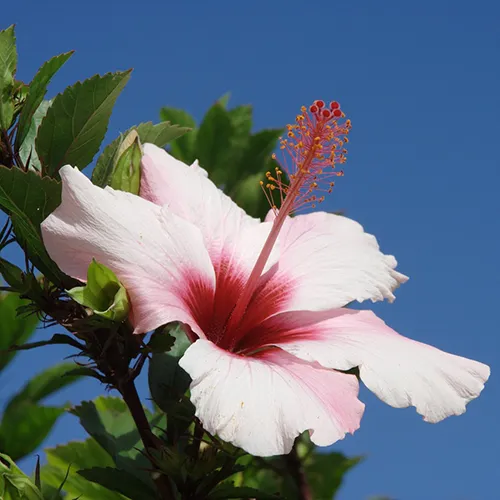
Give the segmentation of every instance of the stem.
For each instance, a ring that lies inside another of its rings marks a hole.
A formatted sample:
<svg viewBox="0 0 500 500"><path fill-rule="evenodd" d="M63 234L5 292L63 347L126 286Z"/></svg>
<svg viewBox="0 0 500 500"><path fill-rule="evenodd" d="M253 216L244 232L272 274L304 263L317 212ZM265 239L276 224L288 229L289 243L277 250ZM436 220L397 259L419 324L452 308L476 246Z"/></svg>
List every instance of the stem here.
<svg viewBox="0 0 500 500"><path fill-rule="evenodd" d="M133 418L138 431L147 453L149 454L148 449L152 449L161 450L161 442L153 433L151 429L135 386L134 380L129 379L120 384L119 390ZM175 497L168 478L164 474L159 474L154 480L161 499L166 500L173 500Z"/></svg>
<svg viewBox="0 0 500 500"><path fill-rule="evenodd" d="M285 458L286 466L290 475L295 482L298 490L298 500L311 500L313 499L310 487L301 461L297 453L296 444L294 444L291 452Z"/></svg>

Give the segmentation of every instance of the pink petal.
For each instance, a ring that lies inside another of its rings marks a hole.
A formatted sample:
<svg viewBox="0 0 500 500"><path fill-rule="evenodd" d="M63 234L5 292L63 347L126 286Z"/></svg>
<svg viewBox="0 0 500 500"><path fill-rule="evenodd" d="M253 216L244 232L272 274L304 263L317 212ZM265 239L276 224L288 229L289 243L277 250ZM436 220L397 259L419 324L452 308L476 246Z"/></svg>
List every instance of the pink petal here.
<svg viewBox="0 0 500 500"><path fill-rule="evenodd" d="M315 361L325 367L344 370L359 366L360 376L365 385L387 404L399 408L414 406L426 421L434 423L452 415L459 415L465 412L467 403L479 396L490 373L489 367L479 362L447 353L428 345L403 337L390 328L370 311L357 311L346 309L327 313L295 313L276 316L263 326L269 332L267 342L280 347L293 355L310 362Z"/></svg>
<svg viewBox="0 0 500 500"><path fill-rule="evenodd" d="M259 300L265 302L274 301L276 311L305 310L315 311L339 308L354 300L361 302L368 299L374 301L386 299L394 300L393 290L406 281L407 277L394 270L397 264L395 257L381 253L375 237L364 232L362 226L348 218L322 212L318 212L287 219L279 237L280 251L279 270L275 275L263 288ZM279 293L285 286L288 293L284 295ZM265 220L273 218L271 212Z"/></svg>
<svg viewBox="0 0 500 500"><path fill-rule="evenodd" d="M238 356L223 350L206 340L198 340L188 348L180 363L193 379L191 386L191 399L196 408L196 414L208 431L254 455L267 456L289 453L296 437L305 430L310 430L312 441L321 446L327 446L344 437L347 432L353 433L359 426L364 406L357 398L359 386L356 377L322 368L318 365L302 361L278 349L264 351L253 357Z"/></svg>
<svg viewBox="0 0 500 500"><path fill-rule="evenodd" d="M174 320L186 322L200 335L200 329L193 317L193 313L209 306L213 298L215 283L214 272L199 231L196 227L169 211L131 194L110 189L102 189L93 185L88 178L75 168L66 165L59 171L63 182L62 203L42 224L42 235L49 254L63 271L85 282L88 265L93 258L112 269L127 289L132 305L132 315L136 333L142 333Z"/></svg>

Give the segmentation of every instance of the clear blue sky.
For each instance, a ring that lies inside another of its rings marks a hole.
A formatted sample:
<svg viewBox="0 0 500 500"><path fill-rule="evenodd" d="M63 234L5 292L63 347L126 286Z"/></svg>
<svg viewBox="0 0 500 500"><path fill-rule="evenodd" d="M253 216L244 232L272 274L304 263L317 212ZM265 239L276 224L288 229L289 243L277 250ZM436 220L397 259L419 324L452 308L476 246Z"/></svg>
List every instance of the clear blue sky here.
<svg viewBox="0 0 500 500"><path fill-rule="evenodd" d="M377 236L384 250L397 256L401 270L412 279L400 289L395 304L376 305L375 311L400 333L491 365L494 372L482 396L471 404L466 414L435 425L425 424L413 409L397 410L385 406L365 390L361 394L368 406L359 432L334 447L349 454L366 454L368 459L348 476L339 496L340 500L363 500L372 494L386 494L401 500L486 500L500 498L498 482L500 436L498 428L500 339L498 318L500 237L499 232L499 88L500 4L494 0L478 2L427 0L417 2L360 0L355 2L275 0L190 2L141 0L67 2L56 0L45 2L7 2L2 6L1 25L16 23L20 56L19 77L28 81L40 64L52 55L75 48L77 52L50 88L52 95L69 84L97 73L134 67L133 77L117 104L110 126L108 140L135 123L157 119L162 104L185 108L199 119L215 98L231 90L232 104L251 103L255 108L255 128L279 127L293 119L300 106L316 98L339 100L353 123L346 175L337 185L328 208L341 208ZM22 355L2 384L1 399L36 371L69 353L63 349L47 348ZM63 417L48 441L51 445L84 436L73 417ZM105 391L95 383L85 382L52 399L78 401Z"/></svg>

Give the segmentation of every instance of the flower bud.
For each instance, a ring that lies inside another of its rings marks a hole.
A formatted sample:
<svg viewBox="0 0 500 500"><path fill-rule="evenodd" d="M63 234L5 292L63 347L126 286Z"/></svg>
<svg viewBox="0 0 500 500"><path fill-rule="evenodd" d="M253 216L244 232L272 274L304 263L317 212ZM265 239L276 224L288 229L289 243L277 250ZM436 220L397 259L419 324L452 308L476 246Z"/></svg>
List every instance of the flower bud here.
<svg viewBox="0 0 500 500"><path fill-rule="evenodd" d="M95 314L114 321L122 321L127 318L130 307L126 291L114 273L110 269L94 260L93 260L88 269L87 274L87 284L82 287L76 287L68 291L68 294L77 302L85 307L90 308Z"/></svg>
<svg viewBox="0 0 500 500"><path fill-rule="evenodd" d="M110 185L113 189L129 192L133 194L138 194L140 186L140 165L142 157L142 148L138 134L136 130L132 130L124 139L119 148L115 157L115 163L112 175L111 174Z"/></svg>

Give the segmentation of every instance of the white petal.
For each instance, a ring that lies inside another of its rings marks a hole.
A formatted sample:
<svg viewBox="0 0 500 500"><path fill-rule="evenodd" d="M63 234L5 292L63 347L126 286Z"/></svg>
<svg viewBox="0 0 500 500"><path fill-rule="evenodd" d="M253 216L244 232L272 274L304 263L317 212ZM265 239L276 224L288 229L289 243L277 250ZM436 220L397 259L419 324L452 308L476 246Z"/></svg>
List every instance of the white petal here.
<svg viewBox="0 0 500 500"><path fill-rule="evenodd" d="M234 249L238 244L241 233L250 226L257 225L261 222L249 216L215 185L204 173L207 173L196 163L190 167L169 155L166 151L152 144L145 144L142 162L141 189L140 196L159 205L166 205L176 214L196 225L201 231L207 248L216 268L222 259L235 253Z"/></svg>
<svg viewBox="0 0 500 500"><path fill-rule="evenodd" d="M360 376L365 385L387 404L399 408L414 406L426 421L435 423L451 415L459 415L465 412L467 403L479 396L490 373L489 367L479 362L447 353L428 345L403 337L390 328L370 311L343 310L327 313L300 313L279 315L271 320L282 326L282 331L274 334L282 339L271 343L300 358L309 361L315 361L326 367L344 370L359 366Z"/></svg>
<svg viewBox="0 0 500 500"><path fill-rule="evenodd" d="M406 281L407 277L394 270L397 264L394 256L381 254L375 237L364 232L362 227L353 220L333 214L319 212L290 218L286 221L279 238L280 248L279 270L262 291L263 295L271 295L286 282L286 292L277 306L281 311L300 310L318 311L339 308L353 301L394 299L393 290Z"/></svg>
<svg viewBox="0 0 500 500"><path fill-rule="evenodd" d="M199 231L196 227L172 213L136 196L108 188L104 190L93 185L88 178L76 169L66 165L59 171L63 182L62 203L42 224L42 235L49 254L63 271L85 282L88 266L93 258L112 269L126 288L132 303L132 311L136 334L146 332L168 322L176 320L186 322L196 331L200 329L193 319L193 311L202 306L214 294L215 280L214 271Z"/></svg>
<svg viewBox="0 0 500 500"><path fill-rule="evenodd" d="M323 368L316 364L306 363L278 349L262 352L254 357L241 357L220 349L207 340L199 340L190 346L180 361L180 366L188 372L193 380L191 387L191 399L196 408L196 414L208 431L254 455L267 456L289 453L296 437L305 430L310 430L312 442L322 446L327 446L344 437L347 432L354 432L358 427L365 406L357 399L358 383L355 377Z"/></svg>

